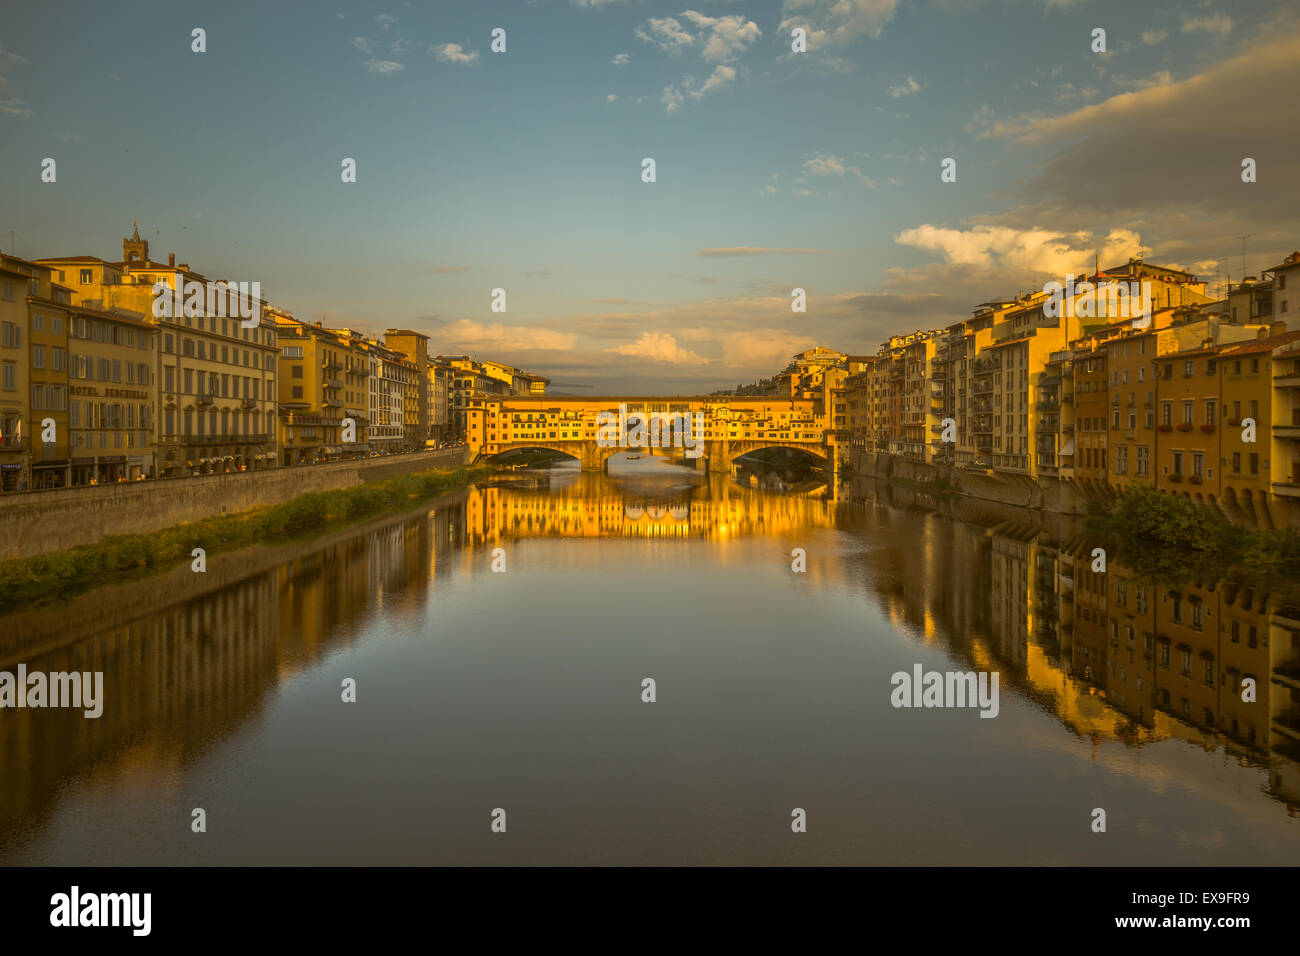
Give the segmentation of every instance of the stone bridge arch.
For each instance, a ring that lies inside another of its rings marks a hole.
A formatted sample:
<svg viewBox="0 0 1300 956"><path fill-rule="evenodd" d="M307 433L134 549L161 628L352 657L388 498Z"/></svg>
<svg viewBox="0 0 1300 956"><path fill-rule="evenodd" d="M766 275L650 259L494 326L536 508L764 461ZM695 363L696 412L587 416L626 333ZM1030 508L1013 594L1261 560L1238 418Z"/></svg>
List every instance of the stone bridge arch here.
<svg viewBox="0 0 1300 956"><path fill-rule="evenodd" d="M834 454L825 444L814 442L799 442L784 440L749 439L724 443L710 443L723 446L719 450L718 460L724 461L728 467L733 466L738 459L757 451L769 449L787 449L801 452L813 459L824 469L831 470L834 466ZM711 462L715 460L714 449L710 448L707 454Z"/></svg>

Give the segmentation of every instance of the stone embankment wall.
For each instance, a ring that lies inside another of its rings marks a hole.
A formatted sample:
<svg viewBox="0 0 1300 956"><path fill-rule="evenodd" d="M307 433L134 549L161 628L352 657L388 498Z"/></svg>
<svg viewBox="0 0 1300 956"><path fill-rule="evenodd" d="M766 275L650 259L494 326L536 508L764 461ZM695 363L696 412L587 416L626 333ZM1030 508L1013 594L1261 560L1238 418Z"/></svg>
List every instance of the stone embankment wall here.
<svg viewBox="0 0 1300 956"><path fill-rule="evenodd" d="M1090 500L1106 502L1115 500L1116 493L1107 487L1087 482L1063 481L1049 477L1035 478L1025 475L997 473L991 475L979 470L917 462L889 454L854 449L849 457L854 476L882 479L896 479L923 484L942 484L947 492L1017 507L1065 515L1081 516L1086 514Z"/></svg>
<svg viewBox="0 0 1300 956"><path fill-rule="evenodd" d="M150 532L212 516L279 504L301 494L351 487L366 481L383 480L402 473L455 467L464 463L465 447L387 457L279 468L273 470L146 481L88 487L5 494L0 497L0 559L38 555L99 541L108 534Z"/></svg>

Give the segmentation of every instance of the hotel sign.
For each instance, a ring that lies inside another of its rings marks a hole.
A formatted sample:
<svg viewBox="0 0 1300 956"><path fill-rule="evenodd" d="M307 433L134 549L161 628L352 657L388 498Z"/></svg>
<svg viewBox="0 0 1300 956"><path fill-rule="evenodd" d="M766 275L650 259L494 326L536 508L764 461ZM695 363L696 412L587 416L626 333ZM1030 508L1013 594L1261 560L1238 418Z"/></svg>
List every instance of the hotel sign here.
<svg viewBox="0 0 1300 956"><path fill-rule="evenodd" d="M115 388L105 388L102 393L105 397L111 397L140 400L147 400L149 396L147 391ZM99 396L102 392L98 388L91 386L70 386L71 395L84 395Z"/></svg>

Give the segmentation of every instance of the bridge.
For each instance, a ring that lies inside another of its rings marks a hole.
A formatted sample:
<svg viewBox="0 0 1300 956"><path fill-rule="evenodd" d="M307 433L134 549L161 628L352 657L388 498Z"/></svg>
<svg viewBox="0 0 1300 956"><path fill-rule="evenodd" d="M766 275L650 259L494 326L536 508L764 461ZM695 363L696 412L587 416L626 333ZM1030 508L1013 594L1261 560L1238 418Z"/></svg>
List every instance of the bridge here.
<svg viewBox="0 0 1300 956"><path fill-rule="evenodd" d="M814 398L749 397L607 397L505 396L472 398L465 415L469 462L491 457L516 449L549 449L579 460L584 471L606 470L609 458L624 452L664 451L698 463L711 472L729 473L736 459L765 448L798 449L816 458L827 472L834 473L846 447L828 425L822 401ZM649 419L650 428L627 428L625 423L635 414ZM684 435L683 421L691 423Z"/></svg>

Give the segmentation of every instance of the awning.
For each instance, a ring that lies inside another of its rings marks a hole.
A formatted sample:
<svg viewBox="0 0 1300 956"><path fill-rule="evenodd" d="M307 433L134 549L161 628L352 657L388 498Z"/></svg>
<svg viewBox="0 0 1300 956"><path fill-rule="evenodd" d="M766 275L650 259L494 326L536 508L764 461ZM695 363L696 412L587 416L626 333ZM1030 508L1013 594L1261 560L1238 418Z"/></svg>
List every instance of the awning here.
<svg viewBox="0 0 1300 956"><path fill-rule="evenodd" d="M1075 450L1074 439L1070 438L1062 448L1059 453L1062 456L1073 455Z"/></svg>

